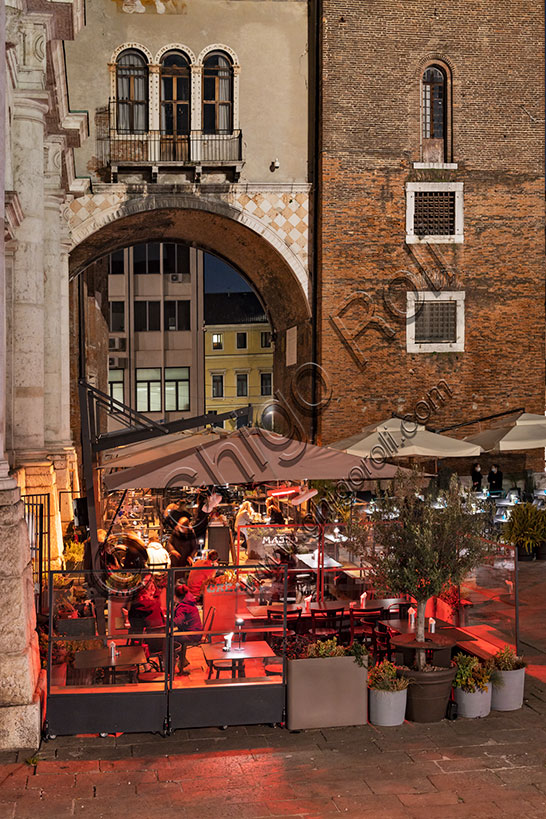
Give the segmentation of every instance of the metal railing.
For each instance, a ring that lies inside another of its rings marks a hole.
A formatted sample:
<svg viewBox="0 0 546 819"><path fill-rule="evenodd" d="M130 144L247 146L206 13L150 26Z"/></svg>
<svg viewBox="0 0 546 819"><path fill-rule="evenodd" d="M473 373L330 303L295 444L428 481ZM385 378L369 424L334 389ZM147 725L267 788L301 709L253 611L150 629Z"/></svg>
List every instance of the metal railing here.
<svg viewBox="0 0 546 819"><path fill-rule="evenodd" d="M207 164L223 164L242 162L242 133L239 129L228 133L207 134L200 131L192 131L187 134L173 134L158 130L148 130L140 132L126 132L117 126L115 104L98 110L96 116L98 151L98 157L103 167L115 164L146 165L160 163L172 163L192 165Z"/></svg>
<svg viewBox="0 0 546 819"><path fill-rule="evenodd" d="M27 495L22 496L24 507L24 516L27 526L29 535L36 606L38 612L43 613L47 599L47 590L44 579L50 567L50 497L48 493L43 494Z"/></svg>

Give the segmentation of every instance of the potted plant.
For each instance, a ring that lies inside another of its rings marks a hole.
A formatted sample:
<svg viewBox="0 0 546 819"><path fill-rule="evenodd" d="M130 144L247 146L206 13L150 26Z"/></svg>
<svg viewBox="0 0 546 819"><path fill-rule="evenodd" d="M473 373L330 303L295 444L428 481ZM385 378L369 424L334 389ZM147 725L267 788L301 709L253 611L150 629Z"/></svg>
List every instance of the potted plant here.
<svg viewBox="0 0 546 819"><path fill-rule="evenodd" d="M408 678L398 675L397 667L385 658L381 663L377 664L368 671L369 711L370 722L375 725L388 727L400 725L404 722L407 698L407 689L410 682Z"/></svg>
<svg viewBox="0 0 546 819"><path fill-rule="evenodd" d="M531 503L521 503L514 507L508 520L504 525L503 532L504 539L518 548L518 560L523 561L531 561L535 555L540 559L546 559L546 515L545 510L540 509Z"/></svg>
<svg viewBox="0 0 546 819"><path fill-rule="evenodd" d="M469 498L460 491L455 477L438 504L435 497L422 494L423 477L414 472L404 474L393 484L393 492L382 499L381 511L373 514L374 527L372 539L369 535L369 527L351 526L349 530L353 550L363 555L369 563L369 572L375 589L384 596L407 596L416 601L415 668L405 671L411 679L408 695L407 718L419 722L437 721L445 716L455 670L426 665L427 640L432 647L435 639L425 635L425 613L428 600L437 597L448 584L458 585L488 554L490 547L482 537L486 515L471 514Z"/></svg>
<svg viewBox="0 0 546 819"><path fill-rule="evenodd" d="M468 718L478 718L487 716L491 709L492 687L492 679L496 673L492 662L481 663L478 658L461 652L455 656L454 661L456 671L453 683L455 698L458 708L458 716Z"/></svg>
<svg viewBox="0 0 546 819"><path fill-rule="evenodd" d="M525 675L525 662L506 644L503 649L499 650L493 657L493 661L496 672L493 682L492 699L492 710L507 711L516 710L522 707L523 703Z"/></svg>
<svg viewBox="0 0 546 819"><path fill-rule="evenodd" d="M348 648L339 645L335 637L329 640L313 642L302 641L296 634L298 652L294 652L287 637L287 727L292 730L359 725L367 724L367 651L359 642Z"/></svg>

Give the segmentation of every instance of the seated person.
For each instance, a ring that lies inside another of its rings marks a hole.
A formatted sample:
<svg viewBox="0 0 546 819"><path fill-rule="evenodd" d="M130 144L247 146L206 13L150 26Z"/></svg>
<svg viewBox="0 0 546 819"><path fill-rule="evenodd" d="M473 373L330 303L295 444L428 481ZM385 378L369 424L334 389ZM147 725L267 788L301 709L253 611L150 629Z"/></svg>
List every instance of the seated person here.
<svg viewBox="0 0 546 819"><path fill-rule="evenodd" d="M203 627L201 617L194 596L186 584L178 584L175 589L175 597L177 601L174 614L175 638L175 642L182 646L179 664L180 673L190 673L183 670L190 663L186 658L186 647L189 645L196 645L200 643L201 639L201 634ZM180 634L175 632L199 632L195 634Z"/></svg>
<svg viewBox="0 0 546 819"><path fill-rule="evenodd" d="M271 524L277 524L283 525L286 523L285 519L278 505L274 499L274 498L269 497L266 502L266 515L269 516Z"/></svg>
<svg viewBox="0 0 546 819"><path fill-rule="evenodd" d="M148 558L147 562L149 569L157 571L163 571L170 568L171 562L169 554L163 545L157 541L149 541L146 548Z"/></svg>
<svg viewBox="0 0 546 819"><path fill-rule="evenodd" d="M189 574L187 581L187 585L191 593L197 598L201 597L203 593L204 587L210 579L216 577L216 568L218 565L218 554L215 550L211 550L206 558L194 562L193 567Z"/></svg>
<svg viewBox="0 0 546 819"><path fill-rule="evenodd" d="M147 585L139 589L132 601L128 610L128 619L130 624L129 633L138 634L164 630L165 619L160 605L160 601L156 594L155 585L151 579ZM144 645L147 656L159 651L163 653L165 640L160 638L146 640Z"/></svg>

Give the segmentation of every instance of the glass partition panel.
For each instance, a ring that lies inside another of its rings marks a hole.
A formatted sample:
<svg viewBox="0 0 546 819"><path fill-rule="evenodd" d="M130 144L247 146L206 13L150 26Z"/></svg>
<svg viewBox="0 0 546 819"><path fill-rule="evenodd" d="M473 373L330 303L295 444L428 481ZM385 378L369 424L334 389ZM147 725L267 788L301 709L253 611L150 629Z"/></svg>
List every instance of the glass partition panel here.
<svg viewBox="0 0 546 819"><path fill-rule="evenodd" d="M172 593L169 620L172 624L171 641L171 655L173 659L171 685L174 690L221 685L284 683L284 639L287 619L293 616L286 603L288 584L287 568L281 565L274 573L262 565L244 565L225 567L209 559L189 568L171 570Z"/></svg>
<svg viewBox="0 0 546 819"><path fill-rule="evenodd" d="M516 556L514 546L491 541L493 553L467 577L460 587L460 603L456 607L458 614L458 623L473 637L499 648L508 643L515 648L517 639L517 609L518 601Z"/></svg>
<svg viewBox="0 0 546 819"><path fill-rule="evenodd" d="M149 571L116 571L102 573L57 571L49 574L49 628L40 633L40 644L43 666L48 668L49 694L102 690L112 693L122 690L141 691L162 691L166 686L167 634L167 573L153 573Z"/></svg>

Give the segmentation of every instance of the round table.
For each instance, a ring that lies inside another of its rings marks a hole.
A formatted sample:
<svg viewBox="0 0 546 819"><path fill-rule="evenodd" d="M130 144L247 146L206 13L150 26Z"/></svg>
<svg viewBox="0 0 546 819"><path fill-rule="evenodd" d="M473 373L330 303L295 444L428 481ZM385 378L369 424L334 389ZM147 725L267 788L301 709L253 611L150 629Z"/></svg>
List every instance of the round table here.
<svg viewBox="0 0 546 819"><path fill-rule="evenodd" d="M439 653L434 662L441 663L446 663L446 667L449 666L451 658L451 648L456 645L456 641L440 633L428 634L425 638L424 642L418 641L413 633L395 635L390 638L391 645L401 649L405 654L404 663L408 664L406 656L406 652L413 651L412 661L416 651L422 649ZM443 656L439 652L444 652Z"/></svg>

